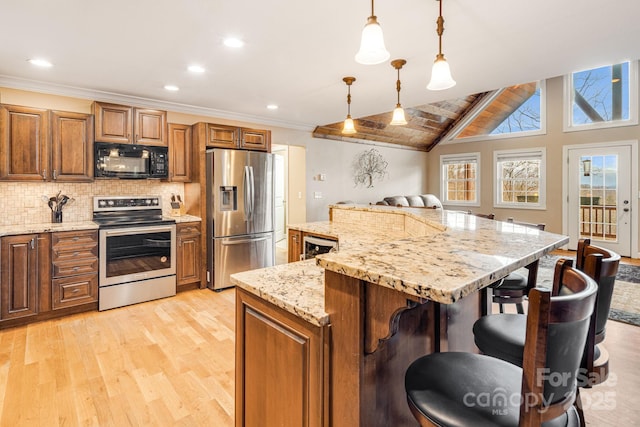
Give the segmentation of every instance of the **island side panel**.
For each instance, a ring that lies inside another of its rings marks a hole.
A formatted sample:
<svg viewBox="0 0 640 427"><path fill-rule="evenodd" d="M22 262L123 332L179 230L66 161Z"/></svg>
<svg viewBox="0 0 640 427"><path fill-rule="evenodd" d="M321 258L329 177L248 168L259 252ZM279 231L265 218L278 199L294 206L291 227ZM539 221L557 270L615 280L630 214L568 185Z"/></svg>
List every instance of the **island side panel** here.
<svg viewBox="0 0 640 427"><path fill-rule="evenodd" d="M273 305L237 287L236 292L236 380L235 427L262 425L293 427L303 426L316 427L326 426L325 389L325 356L327 327L318 327L308 323Z"/></svg>
<svg viewBox="0 0 640 427"><path fill-rule="evenodd" d="M490 298L486 288L468 295L452 304L438 304L437 306L439 313L439 346L438 351L442 352L449 351L459 351L476 353L480 352L475 345L472 328L476 320L490 312L491 308Z"/></svg>
<svg viewBox="0 0 640 427"><path fill-rule="evenodd" d="M413 418L407 405L404 389L404 374L410 363L419 357L434 352L439 339L436 327L437 304L429 301L421 304L408 300L407 296L398 291L348 277L334 272L325 271L325 309L329 315L331 322L329 396L330 421L332 426L365 426L369 427L413 424ZM374 339L366 335L386 330L379 325L386 323L391 325L387 330L391 331L390 337L383 333ZM377 346L366 351L366 342L378 342Z"/></svg>

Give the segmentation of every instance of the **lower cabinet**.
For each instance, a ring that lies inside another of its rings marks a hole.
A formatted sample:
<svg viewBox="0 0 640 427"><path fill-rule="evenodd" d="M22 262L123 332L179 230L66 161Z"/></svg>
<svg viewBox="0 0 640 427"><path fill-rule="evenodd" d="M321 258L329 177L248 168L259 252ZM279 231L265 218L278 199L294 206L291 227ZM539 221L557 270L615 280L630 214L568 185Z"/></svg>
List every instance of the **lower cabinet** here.
<svg viewBox="0 0 640 427"><path fill-rule="evenodd" d="M201 232L201 227L199 223L191 222L193 223L185 223L177 224L177 278L176 278L178 290L189 289L200 286L201 276L200 278L201 264L201 246L200 242Z"/></svg>
<svg viewBox="0 0 640 427"><path fill-rule="evenodd" d="M322 396L327 388L325 381L325 363L328 346L328 327L321 327L308 323L293 315L256 297L240 288L236 288L236 422L236 427L261 425L276 426L302 426L317 427L327 424L327 408L323 407L323 403L328 401Z"/></svg>
<svg viewBox="0 0 640 427"><path fill-rule="evenodd" d="M40 272L38 247L43 243L39 241L39 234L28 234L3 237L0 240L0 320L6 320L33 316L38 314L38 299Z"/></svg>
<svg viewBox="0 0 640 427"><path fill-rule="evenodd" d="M61 309L96 302L98 298L98 236L96 230L80 231L58 232L52 234L52 262L53 279L51 283L52 291L52 310Z"/></svg>
<svg viewBox="0 0 640 427"><path fill-rule="evenodd" d="M288 234L288 262L293 262L300 261L304 252L303 243L303 232L299 230L289 229Z"/></svg>
<svg viewBox="0 0 640 427"><path fill-rule="evenodd" d="M87 310L97 309L98 289L98 262L97 253L98 241L97 230L77 231L15 235L0 238L0 327L10 327Z"/></svg>

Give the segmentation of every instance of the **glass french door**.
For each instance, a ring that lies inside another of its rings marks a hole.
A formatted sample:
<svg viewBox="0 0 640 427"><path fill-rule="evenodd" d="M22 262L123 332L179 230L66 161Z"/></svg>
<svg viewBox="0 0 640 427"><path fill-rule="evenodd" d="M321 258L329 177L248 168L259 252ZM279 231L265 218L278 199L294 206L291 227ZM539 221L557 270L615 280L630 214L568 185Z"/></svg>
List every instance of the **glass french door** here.
<svg viewBox="0 0 640 427"><path fill-rule="evenodd" d="M606 146L587 148L575 148L568 150L569 155L568 182L568 213L569 249L576 249L578 240L588 238L592 244L606 248L625 256L631 256L631 146Z"/></svg>

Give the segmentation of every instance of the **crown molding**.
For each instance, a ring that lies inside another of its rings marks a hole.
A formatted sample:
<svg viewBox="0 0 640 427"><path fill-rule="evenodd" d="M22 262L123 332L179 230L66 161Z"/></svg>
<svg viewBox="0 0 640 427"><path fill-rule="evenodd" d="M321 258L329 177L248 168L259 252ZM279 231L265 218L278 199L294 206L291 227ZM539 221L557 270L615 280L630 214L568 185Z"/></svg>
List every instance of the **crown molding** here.
<svg viewBox="0 0 640 427"><path fill-rule="evenodd" d="M312 132L316 125L308 125L258 116L222 110L185 104L102 91L44 82L4 75L0 75L0 87L39 92L54 95L73 97L98 101L116 103L165 110L182 113L206 116L214 119L221 118L263 125Z"/></svg>

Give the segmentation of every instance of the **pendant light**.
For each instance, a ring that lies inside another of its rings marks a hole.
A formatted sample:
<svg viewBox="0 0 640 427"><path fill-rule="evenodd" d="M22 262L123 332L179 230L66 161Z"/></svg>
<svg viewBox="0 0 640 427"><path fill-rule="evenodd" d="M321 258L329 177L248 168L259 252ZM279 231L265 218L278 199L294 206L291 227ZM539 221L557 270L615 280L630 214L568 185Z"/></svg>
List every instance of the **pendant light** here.
<svg viewBox="0 0 640 427"><path fill-rule="evenodd" d="M442 53L442 36L444 29L444 20L442 14L442 0L435 0L439 2L439 16L437 20L437 31L439 43L439 51L433 66L432 71L431 79L427 86L427 89L432 90L444 90L453 87L456 83L452 78L449 65L444 57Z"/></svg>
<svg viewBox="0 0 640 427"><path fill-rule="evenodd" d="M393 112L392 120L389 125L406 125L405 113L400 103L400 93L401 87L400 74L400 70L402 66L406 64L406 60L402 59L398 59L391 61L391 65L397 70L397 79L396 83L397 97L397 103L396 107Z"/></svg>
<svg viewBox="0 0 640 427"><path fill-rule="evenodd" d="M348 112L347 116L344 122L344 125L342 131L343 134L354 134L357 132L355 128L353 120L350 114L350 105L351 101L350 88L352 83L356 80L355 77L344 77L343 80L348 87L348 94L347 98Z"/></svg>
<svg viewBox="0 0 640 427"><path fill-rule="evenodd" d="M381 63L387 60L391 56L385 47L382 29L374 13L374 0L371 0L371 16L368 17L367 22L362 32L360 48L355 57L356 62L366 65L372 65Z"/></svg>

